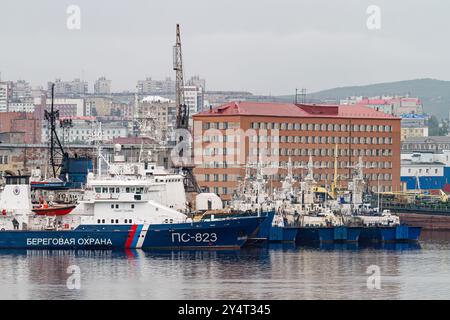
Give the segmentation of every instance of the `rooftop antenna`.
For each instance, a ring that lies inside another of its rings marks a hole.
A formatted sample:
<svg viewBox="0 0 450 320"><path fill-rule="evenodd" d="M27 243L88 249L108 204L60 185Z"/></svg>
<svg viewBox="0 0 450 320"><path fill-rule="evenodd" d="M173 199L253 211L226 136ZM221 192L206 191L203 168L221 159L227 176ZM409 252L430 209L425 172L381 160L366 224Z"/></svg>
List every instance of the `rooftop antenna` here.
<svg viewBox="0 0 450 320"><path fill-rule="evenodd" d="M300 95L301 97L301 103L304 104L305 104L306 100L306 88L302 88L301 91Z"/></svg>
<svg viewBox="0 0 450 320"><path fill-rule="evenodd" d="M306 102L306 88L304 88L300 89L300 90L296 88L295 90L295 94L294 103L297 104L299 103L299 101L298 97L300 96L300 103L303 104Z"/></svg>

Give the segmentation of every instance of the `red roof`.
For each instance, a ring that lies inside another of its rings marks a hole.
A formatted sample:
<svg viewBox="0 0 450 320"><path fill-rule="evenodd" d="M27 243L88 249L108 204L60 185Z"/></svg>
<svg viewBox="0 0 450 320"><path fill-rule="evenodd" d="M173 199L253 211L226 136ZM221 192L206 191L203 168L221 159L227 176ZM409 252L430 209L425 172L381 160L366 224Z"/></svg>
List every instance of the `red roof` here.
<svg viewBox="0 0 450 320"><path fill-rule="evenodd" d="M231 102L194 115L194 117L215 116L231 116L235 115L248 116L262 116L285 117L298 117L321 118L347 118L400 119L393 116L362 105L327 105L305 104L283 103L252 102L247 101L242 102Z"/></svg>

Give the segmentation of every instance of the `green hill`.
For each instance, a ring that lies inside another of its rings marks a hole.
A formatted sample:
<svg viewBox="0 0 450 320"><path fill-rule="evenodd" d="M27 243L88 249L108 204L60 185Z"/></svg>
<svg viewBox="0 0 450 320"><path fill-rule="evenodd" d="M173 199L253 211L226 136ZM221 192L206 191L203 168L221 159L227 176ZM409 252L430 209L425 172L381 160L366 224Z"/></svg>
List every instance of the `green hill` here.
<svg viewBox="0 0 450 320"><path fill-rule="evenodd" d="M352 96L367 96L390 95L404 95L408 94L413 97L418 97L422 100L425 112L441 117L448 118L450 107L450 81L445 81L433 79L418 79L411 80L360 86L339 87L314 93L307 94L307 101L337 101ZM286 101L293 101L293 96L282 96L278 99Z"/></svg>

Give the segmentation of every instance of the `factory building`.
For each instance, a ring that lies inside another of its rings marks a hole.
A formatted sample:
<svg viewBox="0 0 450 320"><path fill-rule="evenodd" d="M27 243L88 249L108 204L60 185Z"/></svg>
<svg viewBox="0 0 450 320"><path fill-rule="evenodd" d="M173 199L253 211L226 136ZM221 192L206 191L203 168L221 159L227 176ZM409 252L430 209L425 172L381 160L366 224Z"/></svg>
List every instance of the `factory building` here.
<svg viewBox="0 0 450 320"><path fill-rule="evenodd" d="M450 190L450 150L443 150L442 153L422 152L406 153L402 153L401 158L401 179L404 190Z"/></svg>

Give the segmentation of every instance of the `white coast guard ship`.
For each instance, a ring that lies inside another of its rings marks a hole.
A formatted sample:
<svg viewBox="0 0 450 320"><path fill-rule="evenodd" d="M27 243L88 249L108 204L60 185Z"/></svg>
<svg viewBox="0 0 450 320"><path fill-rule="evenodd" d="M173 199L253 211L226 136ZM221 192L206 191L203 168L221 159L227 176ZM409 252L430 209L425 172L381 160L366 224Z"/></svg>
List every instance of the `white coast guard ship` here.
<svg viewBox="0 0 450 320"><path fill-rule="evenodd" d="M230 249L240 248L266 218L262 217L246 217L219 219L195 222L191 221L186 214L156 202L152 197L151 187L146 179L118 178L120 177L105 179L89 174L87 187L82 198L74 209L66 214L36 214L31 201L29 177L23 176L6 177L6 185L0 195L0 248L53 249L71 249L76 248L87 249L136 248L181 249L217 248Z"/></svg>

